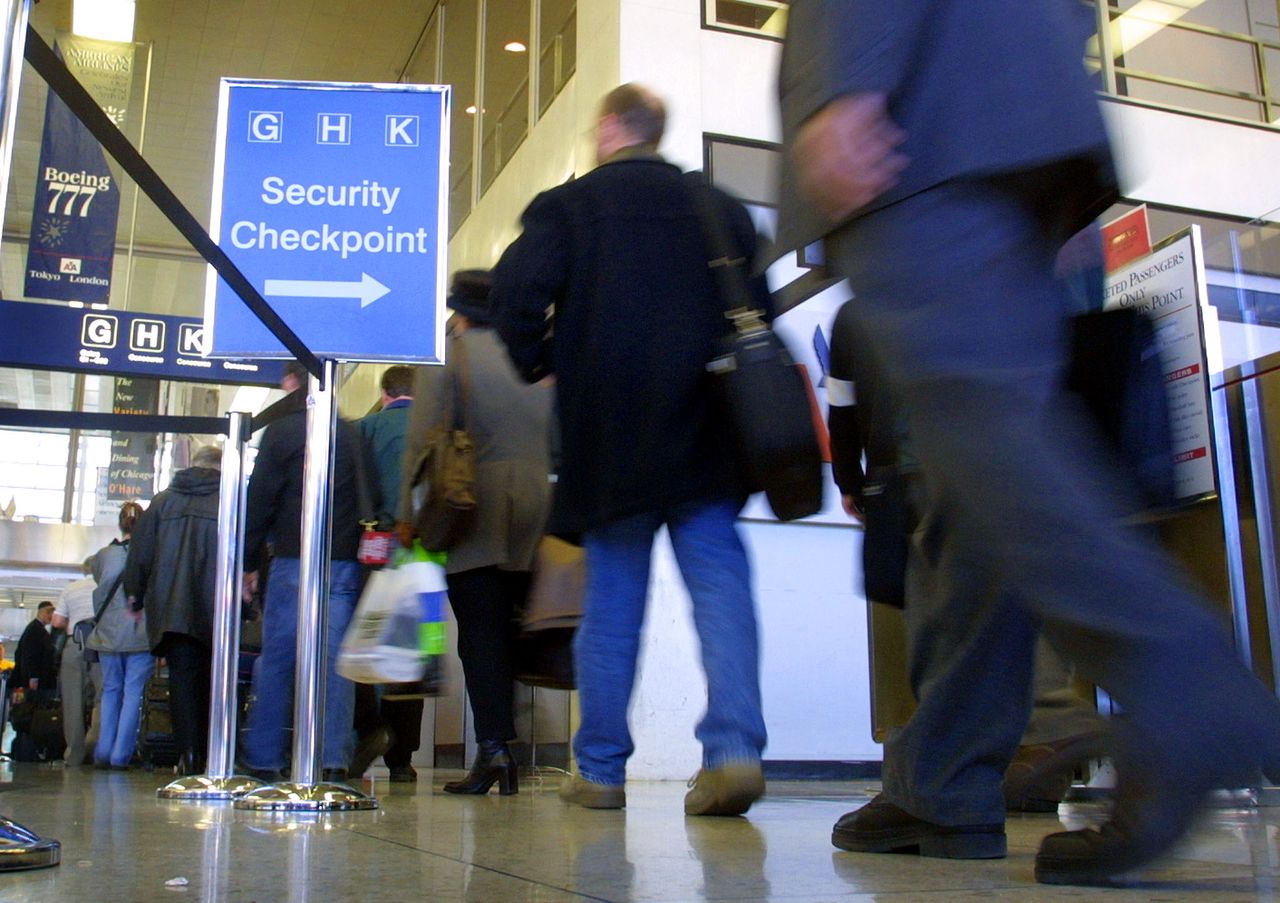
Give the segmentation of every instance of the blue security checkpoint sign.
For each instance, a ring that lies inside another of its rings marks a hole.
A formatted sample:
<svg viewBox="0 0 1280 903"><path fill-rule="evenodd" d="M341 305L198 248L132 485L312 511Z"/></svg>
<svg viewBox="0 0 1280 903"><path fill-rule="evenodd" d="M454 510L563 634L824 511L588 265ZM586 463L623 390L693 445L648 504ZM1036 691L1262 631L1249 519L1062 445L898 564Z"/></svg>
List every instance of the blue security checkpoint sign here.
<svg viewBox="0 0 1280 903"><path fill-rule="evenodd" d="M317 356L349 361L440 363L443 359L450 93L447 86L352 84L226 79L221 81L211 234L285 322ZM292 356L210 266L204 311L211 357L263 358Z"/></svg>

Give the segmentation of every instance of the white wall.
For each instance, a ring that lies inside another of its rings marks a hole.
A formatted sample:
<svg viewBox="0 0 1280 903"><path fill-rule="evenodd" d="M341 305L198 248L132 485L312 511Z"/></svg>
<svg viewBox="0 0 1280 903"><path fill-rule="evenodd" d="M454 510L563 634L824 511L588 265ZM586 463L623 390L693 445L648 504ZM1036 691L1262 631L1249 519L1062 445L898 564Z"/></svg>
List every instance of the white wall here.
<svg viewBox="0 0 1280 903"><path fill-rule="evenodd" d="M1280 208L1280 132L1201 118L1104 98L1103 106L1121 169L1123 192L1131 198L1145 202L1255 219Z"/></svg>

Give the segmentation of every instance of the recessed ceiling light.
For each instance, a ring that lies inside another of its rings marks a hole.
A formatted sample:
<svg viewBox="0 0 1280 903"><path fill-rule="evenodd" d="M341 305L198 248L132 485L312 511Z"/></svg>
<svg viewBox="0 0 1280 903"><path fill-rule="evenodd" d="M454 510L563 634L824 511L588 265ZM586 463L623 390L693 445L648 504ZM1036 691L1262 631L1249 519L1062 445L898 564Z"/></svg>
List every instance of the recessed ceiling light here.
<svg viewBox="0 0 1280 903"><path fill-rule="evenodd" d="M524 43L514 40L505 44L503 50L514 53L522 53L527 51L527 47Z"/></svg>

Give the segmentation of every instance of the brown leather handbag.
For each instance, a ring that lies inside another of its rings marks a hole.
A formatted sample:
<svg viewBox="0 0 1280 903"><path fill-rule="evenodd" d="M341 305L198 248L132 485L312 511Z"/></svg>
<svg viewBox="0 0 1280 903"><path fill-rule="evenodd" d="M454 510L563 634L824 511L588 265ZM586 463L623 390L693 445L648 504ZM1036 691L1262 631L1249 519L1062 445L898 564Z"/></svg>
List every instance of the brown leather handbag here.
<svg viewBox="0 0 1280 903"><path fill-rule="evenodd" d="M438 421L428 432L426 443L413 471L414 525L424 548L431 551L448 551L472 528L478 502L476 494L476 450L469 434L468 381L465 344L456 336L450 343L450 351L457 356L451 388Z"/></svg>

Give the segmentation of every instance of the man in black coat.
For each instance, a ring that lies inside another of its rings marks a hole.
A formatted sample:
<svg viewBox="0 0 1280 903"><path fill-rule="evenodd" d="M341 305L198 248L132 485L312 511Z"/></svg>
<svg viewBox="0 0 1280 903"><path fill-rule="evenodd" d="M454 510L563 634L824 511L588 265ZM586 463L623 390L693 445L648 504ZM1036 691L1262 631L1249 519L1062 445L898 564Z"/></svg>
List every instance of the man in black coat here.
<svg viewBox="0 0 1280 903"><path fill-rule="evenodd" d="M724 303L715 290L694 193L704 187L656 154L666 119L661 101L639 85L623 85L604 97L596 133L598 169L536 197L523 214L523 235L508 248L494 272L493 296L498 328L518 371L529 381L555 375L562 455L551 516L553 530L583 535L589 574L583 619L574 644L582 717L573 745L581 773L561 791L567 800L591 808L623 807L625 766L633 747L627 721L655 532L665 524L692 599L708 684L708 710L696 732L703 745L703 766L684 806L689 814L739 814L765 789L759 762L765 739L759 689L757 632L747 558L734 522L744 497L705 366L728 328ZM757 235L744 207L712 188L713 203L743 258L754 259ZM771 311L763 276L751 283L759 307Z"/></svg>
<svg viewBox="0 0 1280 903"><path fill-rule="evenodd" d="M192 466L176 472L168 488L158 494L134 526L122 580L132 613L146 612L147 632L152 654L168 661L171 713L180 769L184 774L203 774L207 748L217 559L221 453L214 445L198 449L192 458ZM127 685L147 679L142 674L126 673Z"/></svg>
<svg viewBox="0 0 1280 903"><path fill-rule="evenodd" d="M273 779L287 763L289 729L291 724L298 614L304 465L306 445L306 370L295 362L288 363L281 386L288 394L290 410L264 430L248 488L244 562L246 594L253 595L269 540L272 554L264 602L263 648L253 685L255 702L250 711L241 747L244 768L254 775ZM327 588L327 646L325 708L321 734L323 777L344 780L352 749L354 684L336 673L335 664L340 645L355 608L363 578L356 558L361 530L356 475L358 433L352 424L340 420L336 433L336 460L332 483L329 584Z"/></svg>
<svg viewBox="0 0 1280 903"><path fill-rule="evenodd" d="M1263 769L1280 770L1280 702L1238 662L1227 637L1171 561L1138 532L1120 525L1133 489L1113 467L1083 406L1063 389L1069 289L1054 277L1055 256L1067 238L1104 210L1117 193L1106 133L1081 57L1092 14L1076 0L953 2L942 0L798 0L791 4L780 78L783 130L788 150L778 244L792 249L825 239L825 258L856 292L854 311L883 390L901 411L926 490L922 514L933 521L932 570L940 583L955 585L969 560L986 567L1001 591L974 595L939 591L907 607L919 705L909 724L886 745L882 795L836 823L831 841L845 850L966 858L1002 856L1006 853L1001 778L1026 724L1037 626L1081 675L1106 689L1127 713L1116 725L1117 806L1102 828L1053 834L1043 841L1036 863L1037 879L1051 883L1103 883L1165 852L1187 828L1199 804L1214 787L1247 786Z"/></svg>
<svg viewBox="0 0 1280 903"><path fill-rule="evenodd" d="M51 601L41 601L37 607L37 613L24 630L15 651L15 664L10 682L11 688L38 689L52 693L56 689L57 679L55 644L49 629L54 614L55 606Z"/></svg>

